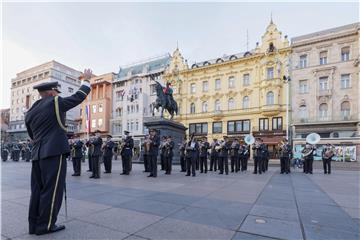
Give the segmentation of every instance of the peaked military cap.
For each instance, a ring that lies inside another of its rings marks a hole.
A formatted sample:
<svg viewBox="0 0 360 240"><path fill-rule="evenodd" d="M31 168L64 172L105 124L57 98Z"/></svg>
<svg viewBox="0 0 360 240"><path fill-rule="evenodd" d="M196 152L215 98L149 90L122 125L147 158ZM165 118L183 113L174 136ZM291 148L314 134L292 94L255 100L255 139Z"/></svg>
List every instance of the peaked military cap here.
<svg viewBox="0 0 360 240"><path fill-rule="evenodd" d="M58 93L62 93L61 92L58 88L59 85L57 81L53 82L45 82L34 86L33 89L35 89L39 91L40 93L41 91L54 90L58 92Z"/></svg>

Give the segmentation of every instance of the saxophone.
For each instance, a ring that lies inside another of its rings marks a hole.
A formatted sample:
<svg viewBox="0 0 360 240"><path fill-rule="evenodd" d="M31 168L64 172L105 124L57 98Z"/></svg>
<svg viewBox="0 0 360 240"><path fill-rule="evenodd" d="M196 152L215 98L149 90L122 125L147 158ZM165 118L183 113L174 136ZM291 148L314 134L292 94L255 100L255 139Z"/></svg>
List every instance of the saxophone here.
<svg viewBox="0 0 360 240"><path fill-rule="evenodd" d="M334 149L333 145L329 147L326 147L326 150L324 154L325 158L329 159L329 158L333 157L334 153Z"/></svg>

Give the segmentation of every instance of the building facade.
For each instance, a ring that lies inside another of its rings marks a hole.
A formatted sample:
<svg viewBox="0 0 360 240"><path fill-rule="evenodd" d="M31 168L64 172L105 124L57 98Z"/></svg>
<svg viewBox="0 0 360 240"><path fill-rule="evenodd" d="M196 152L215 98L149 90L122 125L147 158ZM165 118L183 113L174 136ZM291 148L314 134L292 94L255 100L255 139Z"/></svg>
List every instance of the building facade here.
<svg viewBox="0 0 360 240"><path fill-rule="evenodd" d="M171 81L175 87L174 95L179 105L180 113L175 119L188 127L188 134L194 133L198 136L207 136L208 140L221 139L226 135L232 138L242 138L247 134L252 134L256 137L261 137L268 146L271 154L275 154L277 145L286 134L286 93L288 85L283 82L283 76L288 76L288 68L291 51L287 37L282 37L282 33L278 30L275 24L271 21L262 37L261 43L257 43L255 49L243 53L224 56L214 59L192 64L189 69L178 49L174 52L169 66L164 77L166 81Z"/></svg>
<svg viewBox="0 0 360 240"><path fill-rule="evenodd" d="M38 91L33 89L33 86L45 82L58 81L61 92L60 96L64 97L69 96L75 92L80 85L80 80L78 79L81 74L81 72L69 67L55 61L51 61L28 69L17 74L15 78L11 82L11 100L9 133L10 137L13 141L20 140L26 140L28 137L24 121L24 116L26 112L32 105L35 102L40 98ZM75 118L79 116L80 106L68 111L66 117L66 123L69 132L74 132L76 128Z"/></svg>
<svg viewBox="0 0 360 240"><path fill-rule="evenodd" d="M78 128L78 132L81 138L86 138L88 133L93 132L99 130L103 136L110 134L110 122L112 107L112 83L116 75L115 73L108 73L99 76L95 76L90 79L91 91L86 100L81 105L80 113ZM87 110L87 106L88 108L88 113Z"/></svg>
<svg viewBox="0 0 360 240"><path fill-rule="evenodd" d="M359 23L348 25L296 37L292 39L292 50L293 48L292 61L293 65L292 72L292 77L293 81L291 90L293 111L292 120L294 134L293 138L295 149L298 153L305 142L306 135L312 132L318 133L321 137L320 145L327 143L334 144L338 152L339 159L354 160L359 158L360 150L359 125L360 114L359 110L360 106L359 61Z"/></svg>
<svg viewBox="0 0 360 240"><path fill-rule="evenodd" d="M0 112L1 116L0 120L1 136L1 143L9 141L8 140L8 132L7 132L9 127L10 117L10 109L8 108L6 109L1 109Z"/></svg>
<svg viewBox="0 0 360 240"><path fill-rule="evenodd" d="M113 137L119 138L123 135L123 130L128 130L134 138L136 148L140 148L140 147L145 135L148 131L143 124L145 118L152 117L153 109L153 103L156 101L155 80L163 84L162 76L170 61L170 55L166 54L155 58L150 59L120 68L119 72L113 83L113 98L112 117L110 121ZM155 116L159 116L159 112L155 111Z"/></svg>

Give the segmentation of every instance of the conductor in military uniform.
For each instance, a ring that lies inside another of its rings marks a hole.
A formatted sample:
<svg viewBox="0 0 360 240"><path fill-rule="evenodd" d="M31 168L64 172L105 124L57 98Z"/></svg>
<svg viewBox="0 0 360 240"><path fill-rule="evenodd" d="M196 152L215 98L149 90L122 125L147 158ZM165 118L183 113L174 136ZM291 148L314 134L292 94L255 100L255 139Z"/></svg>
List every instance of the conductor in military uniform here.
<svg viewBox="0 0 360 240"><path fill-rule="evenodd" d="M92 75L91 70L85 70L84 79L80 88L76 93L68 97L63 98L58 96L59 91L57 82L42 83L33 87L39 91L41 99L35 102L25 115L25 124L29 135L33 143L32 155L31 186L31 191L28 220L29 222L29 234L35 234L40 235L55 232L66 228L62 225L56 225L57 217L59 211L61 207L63 195L66 173L66 157L70 154L70 150L66 133L67 128L64 124L65 120L65 113L85 100L91 89L88 80Z"/></svg>
<svg viewBox="0 0 360 240"><path fill-rule="evenodd" d="M125 136L123 148L122 148L121 152L123 171L121 174L122 175L129 175L129 174L131 170L131 161L133 153L134 143L134 142L133 138L129 135L129 131L124 131Z"/></svg>

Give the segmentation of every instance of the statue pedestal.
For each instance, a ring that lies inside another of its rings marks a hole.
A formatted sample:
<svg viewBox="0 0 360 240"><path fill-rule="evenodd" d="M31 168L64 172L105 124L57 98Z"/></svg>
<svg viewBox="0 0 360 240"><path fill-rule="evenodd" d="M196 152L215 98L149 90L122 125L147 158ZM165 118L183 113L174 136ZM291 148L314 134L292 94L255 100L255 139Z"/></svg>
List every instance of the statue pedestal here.
<svg viewBox="0 0 360 240"><path fill-rule="evenodd" d="M153 128L157 129L161 140L162 136L171 136L175 144L175 146L173 150L174 155L173 159L173 163L176 164L180 163L179 149L179 145L181 144L183 140L186 135L186 132L184 132L188 129L182 124L172 120L161 118L155 117L150 118L144 119L144 126L148 128L148 129Z"/></svg>

